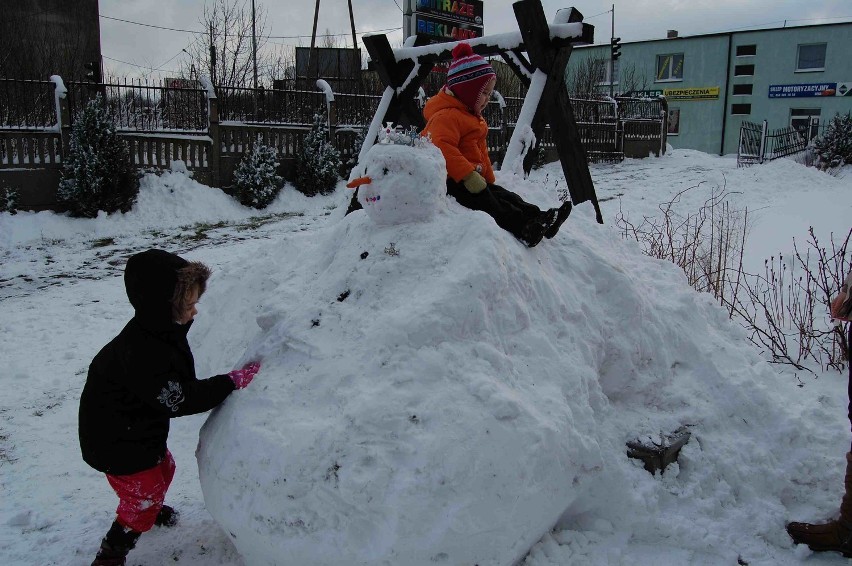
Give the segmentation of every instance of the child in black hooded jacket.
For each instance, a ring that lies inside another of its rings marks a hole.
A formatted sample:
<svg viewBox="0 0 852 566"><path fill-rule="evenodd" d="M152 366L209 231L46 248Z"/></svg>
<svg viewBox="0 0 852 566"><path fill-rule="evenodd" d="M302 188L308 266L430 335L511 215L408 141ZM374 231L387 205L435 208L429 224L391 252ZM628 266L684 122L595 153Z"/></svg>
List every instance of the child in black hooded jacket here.
<svg viewBox="0 0 852 566"><path fill-rule="evenodd" d="M211 270L199 262L189 262L169 252L153 249L132 256L127 263L124 276L126 292L136 313L123 330L96 355L90 366L86 383L81 396L79 415L79 435L83 458L93 468L104 473L120 500L115 520L102 542L93 566L122 566L141 534L156 525L173 526L178 512L162 503L175 471L174 461L167 447L170 418L205 412L217 406L236 389L247 386L259 369L259 364L252 363L240 370L200 380L196 378L193 357L186 337L197 311L196 303L205 290Z"/></svg>

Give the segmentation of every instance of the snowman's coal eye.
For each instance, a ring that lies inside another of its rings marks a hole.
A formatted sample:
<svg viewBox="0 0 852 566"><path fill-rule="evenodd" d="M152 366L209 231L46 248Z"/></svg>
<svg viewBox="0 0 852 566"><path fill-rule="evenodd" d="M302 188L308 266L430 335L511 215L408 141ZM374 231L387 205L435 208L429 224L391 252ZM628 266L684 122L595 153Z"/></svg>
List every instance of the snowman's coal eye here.
<svg viewBox="0 0 852 566"><path fill-rule="evenodd" d="M385 167L384 169L383 167L383 175L387 175L389 173L389 169Z"/></svg>

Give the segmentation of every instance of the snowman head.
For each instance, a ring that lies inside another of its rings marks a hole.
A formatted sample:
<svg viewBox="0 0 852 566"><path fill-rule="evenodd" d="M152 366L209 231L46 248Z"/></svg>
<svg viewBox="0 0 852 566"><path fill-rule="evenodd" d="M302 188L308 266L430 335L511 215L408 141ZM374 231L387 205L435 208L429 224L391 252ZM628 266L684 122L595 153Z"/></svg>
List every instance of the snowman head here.
<svg viewBox="0 0 852 566"><path fill-rule="evenodd" d="M446 208L446 166L441 152L426 139L414 145L398 144L376 144L370 148L363 163L353 172L358 178L350 182L350 186L358 186L358 200L370 218L379 225L388 225L430 220L438 211Z"/></svg>

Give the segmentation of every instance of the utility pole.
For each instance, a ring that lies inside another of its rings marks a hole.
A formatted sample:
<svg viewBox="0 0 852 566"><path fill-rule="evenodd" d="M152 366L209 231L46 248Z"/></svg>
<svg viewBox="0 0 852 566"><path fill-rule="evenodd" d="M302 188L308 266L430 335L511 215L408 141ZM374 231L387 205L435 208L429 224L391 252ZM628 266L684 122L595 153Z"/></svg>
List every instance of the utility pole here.
<svg viewBox="0 0 852 566"><path fill-rule="evenodd" d="M314 58L314 53L318 20L318 15L320 4L320 0L316 0L315 12L313 24L313 29L312 33L310 50L309 51L308 68L306 72L307 77L310 78L311 74L311 66L313 62Z"/></svg>
<svg viewBox="0 0 852 566"><path fill-rule="evenodd" d="M256 32L256 19L255 0L252 0L252 39L253 61L253 83L254 89L258 89L257 51Z"/></svg>
<svg viewBox="0 0 852 566"><path fill-rule="evenodd" d="M613 57L613 49L611 48L610 55L609 84L610 98L614 98L614 70L615 60ZM615 38L614 31L614 5L613 3L611 14L611 46L613 45L613 39Z"/></svg>
<svg viewBox="0 0 852 566"><path fill-rule="evenodd" d="M353 50L357 50L357 42L355 29L353 9L352 6L352 0L348 0L349 13L350 17L351 28L353 44Z"/></svg>
<svg viewBox="0 0 852 566"><path fill-rule="evenodd" d="M257 59L256 23L256 19L255 0L252 0L252 48L253 70L253 92L254 114L254 119L258 121L258 82Z"/></svg>
<svg viewBox="0 0 852 566"><path fill-rule="evenodd" d="M212 22L209 27L209 37L210 43L209 47L210 53L210 80L215 87L217 85L216 68L216 51L214 42L213 27Z"/></svg>

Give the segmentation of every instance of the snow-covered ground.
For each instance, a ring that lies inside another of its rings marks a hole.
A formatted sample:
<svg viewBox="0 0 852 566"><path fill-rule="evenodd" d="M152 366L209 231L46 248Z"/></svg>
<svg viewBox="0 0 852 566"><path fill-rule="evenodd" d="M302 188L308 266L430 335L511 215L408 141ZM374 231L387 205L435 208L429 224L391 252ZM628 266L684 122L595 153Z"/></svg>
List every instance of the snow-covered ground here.
<svg viewBox="0 0 852 566"><path fill-rule="evenodd" d="M737 205L749 208L753 221L744 258L746 267L756 272L767 256L791 251L793 237L802 242L812 224L820 237L846 236L852 216L852 171L835 178L785 159L739 171L734 160L678 149L665 157L594 166L592 171L607 226L595 225L590 205L580 205L555 239L529 251L483 218L469 221L469 233L486 242L464 249L499 256L513 269L521 262L528 278L568 275L547 285L571 289L578 301L596 297L583 290L608 284L595 276L618 277L632 286L627 296L649 293L641 304L659 309L636 318L633 305L588 305L586 312L609 316L621 307L626 318L610 320L610 381L622 370L621 382L586 380L609 396L597 416L602 436L631 435L624 423L684 424L691 413L700 421L676 466L656 478L611 450L595 465L568 464L576 474L563 479L594 488L577 500L554 531L533 546L524 566L657 563L666 564L845 564L839 555L818 555L791 545L782 527L787 520L825 519L837 511L849 438L844 375L817 371L817 377L761 362L738 329L703 296L696 296L669 267L641 256L636 245L620 242L612 223L619 209L633 218L660 213L657 206L685 188L701 184L683 195L684 209L701 205L716 186L735 192ZM294 274L291 283L309 288L311 279L298 271L327 257L304 255L305 249L330 254L329 237L339 237L341 250L378 242L362 238L367 226L342 217L350 193L341 185L332 196L306 199L289 189L262 215L176 172L145 180L138 204L128 215L80 221L49 213L0 214L0 381L0 563L13 565L88 564L113 516L116 499L103 478L80 460L76 432L77 405L89 360L133 315L119 277L129 254L157 246L209 264L215 271L191 336L199 376L230 370L260 333L254 315L294 299L293 289L278 289L279 280L263 282L262 274ZM156 528L142 537L128 564L242 565L233 543L206 511L194 455L205 414L174 420L169 443L179 468L167 500L182 511L181 523L172 530ZM440 234L431 239L418 228L384 228L383 238L394 242L400 257L374 250L385 261L427 266L441 259L428 245L452 245ZM561 170L552 164L525 180L498 178L541 205L555 204ZM701 345L694 355L713 364L705 385L694 381L702 368L689 367L690 355L663 338L701 332L678 343ZM440 264L442 276L463 281L471 269L489 272L471 260ZM332 322L321 322L329 346L336 336ZM501 396L484 382L480 391L492 400ZM450 217L476 214L451 204ZM501 352L506 345L484 341L482 347ZM637 428L635 435L669 432ZM562 319L553 328L572 332ZM410 384L412 397L427 394ZM542 304L529 304L532 313L544 310ZM619 301L618 292L597 297ZM451 220L434 220L436 231ZM507 453L506 469L518 463ZM342 241L350 233L363 239ZM640 343L641 356L629 349ZM658 370L660 383L648 378Z"/></svg>

